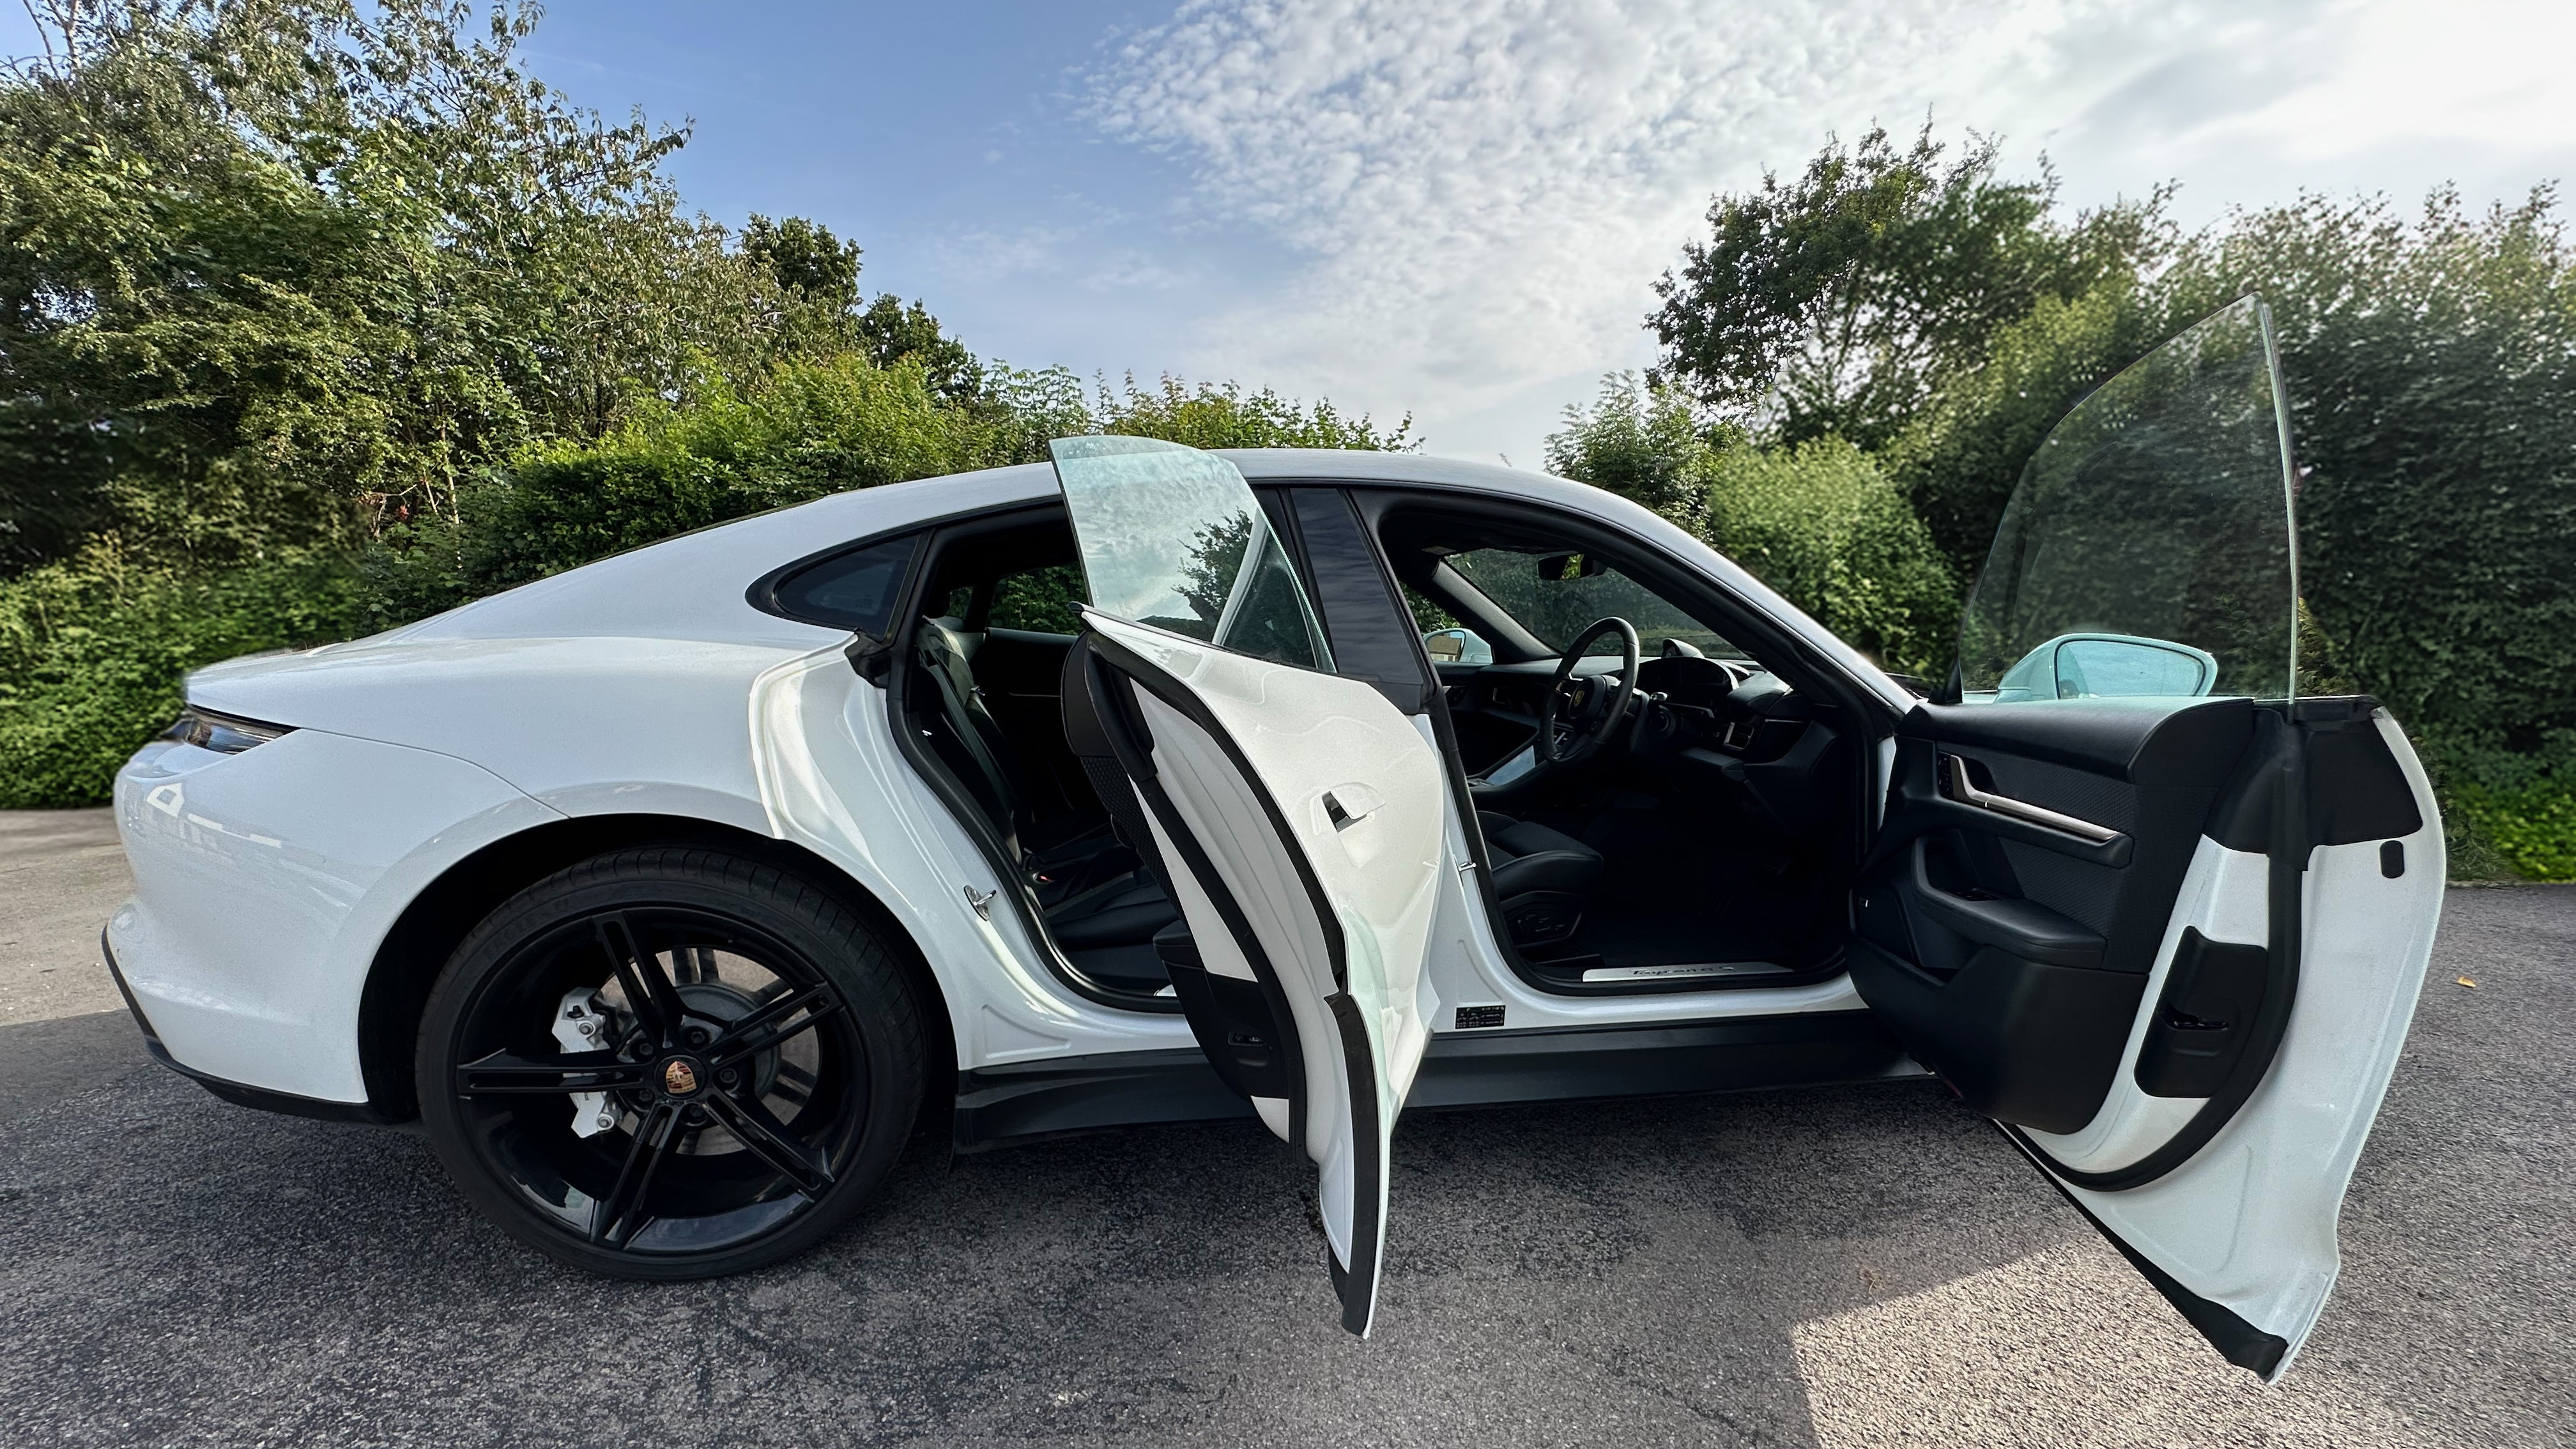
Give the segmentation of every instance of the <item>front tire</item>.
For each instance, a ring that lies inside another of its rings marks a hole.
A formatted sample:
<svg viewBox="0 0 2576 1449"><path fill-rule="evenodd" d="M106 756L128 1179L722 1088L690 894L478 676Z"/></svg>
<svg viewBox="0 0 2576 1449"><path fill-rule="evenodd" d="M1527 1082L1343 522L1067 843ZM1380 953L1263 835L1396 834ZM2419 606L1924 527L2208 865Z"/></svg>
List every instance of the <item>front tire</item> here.
<svg viewBox="0 0 2576 1449"><path fill-rule="evenodd" d="M875 1193L906 1142L922 1101L924 1048L915 996L886 943L843 903L798 875L708 849L671 847L617 851L565 869L512 898L467 935L431 991L418 1041L416 1076L426 1134L467 1197L511 1235L570 1265L620 1277L677 1281L746 1271L800 1252L848 1221Z"/></svg>

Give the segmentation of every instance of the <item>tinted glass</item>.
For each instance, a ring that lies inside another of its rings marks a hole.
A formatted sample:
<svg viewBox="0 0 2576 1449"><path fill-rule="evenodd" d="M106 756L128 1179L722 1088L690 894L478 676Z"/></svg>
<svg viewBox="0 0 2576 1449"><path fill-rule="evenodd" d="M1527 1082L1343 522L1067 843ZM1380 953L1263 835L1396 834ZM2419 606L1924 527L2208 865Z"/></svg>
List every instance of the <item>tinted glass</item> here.
<svg viewBox="0 0 2576 1449"><path fill-rule="evenodd" d="M1078 543L1092 605L1115 617L1157 627L1243 654L1329 671L1332 657L1295 570L1238 470L1213 454L1155 440L1095 436L1056 440L1050 447Z"/></svg>
<svg viewBox="0 0 2576 1449"><path fill-rule="evenodd" d="M1966 699L1996 702L2121 695L2221 694L2285 699L2292 691L2296 588L2288 459L2268 312L2251 296L2202 321L2088 396L2045 440L2022 474L1964 617L1959 665ZM2071 635L2126 636L2120 639L2070 640ZM2202 659L2214 662L2214 680L2201 673Z"/></svg>
<svg viewBox="0 0 2576 1449"><path fill-rule="evenodd" d="M874 635L884 635L918 542L916 535L881 542L823 560L784 579L773 591L775 611L797 620Z"/></svg>
<svg viewBox="0 0 2576 1449"><path fill-rule="evenodd" d="M1080 633L1078 606L1084 602L1084 581L1078 565L1060 564L1008 574L997 580L987 626L994 628L1065 634Z"/></svg>
<svg viewBox="0 0 2576 1449"><path fill-rule="evenodd" d="M1645 656L1654 657L1665 639L1676 639L1714 657L1742 657L1742 651L1659 595L1615 569L1594 563L1595 572L1584 576L1580 555L1549 555L1490 547L1448 556L1448 564L1552 650L1562 652L1579 629L1608 616L1624 617L1637 629ZM1594 639L1587 650L1594 655L1616 655L1622 647L1616 633ZM1548 578L1543 560L1568 559L1555 569L1559 577Z"/></svg>

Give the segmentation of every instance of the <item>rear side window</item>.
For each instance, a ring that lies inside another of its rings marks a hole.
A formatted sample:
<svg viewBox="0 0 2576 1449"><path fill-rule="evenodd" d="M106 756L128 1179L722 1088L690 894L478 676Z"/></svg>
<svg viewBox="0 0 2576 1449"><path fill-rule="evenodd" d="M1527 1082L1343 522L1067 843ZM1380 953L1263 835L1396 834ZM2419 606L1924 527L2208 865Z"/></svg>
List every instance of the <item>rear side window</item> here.
<svg viewBox="0 0 2576 1449"><path fill-rule="evenodd" d="M1079 564L1066 563L1015 572L1002 576L996 583L987 623L992 628L1070 635L1081 632L1078 608L1087 601L1083 576Z"/></svg>
<svg viewBox="0 0 2576 1449"><path fill-rule="evenodd" d="M770 587L764 609L803 622L878 636L886 634L920 538L916 535L874 543L817 561L787 575Z"/></svg>

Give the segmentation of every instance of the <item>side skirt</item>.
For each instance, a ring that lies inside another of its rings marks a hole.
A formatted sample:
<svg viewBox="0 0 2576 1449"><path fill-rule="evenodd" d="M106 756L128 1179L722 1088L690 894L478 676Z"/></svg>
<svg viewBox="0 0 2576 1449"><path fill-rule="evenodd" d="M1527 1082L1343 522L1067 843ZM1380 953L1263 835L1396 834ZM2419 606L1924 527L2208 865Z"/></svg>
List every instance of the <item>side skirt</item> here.
<svg viewBox="0 0 2576 1449"><path fill-rule="evenodd" d="M1914 1074L1899 1043L1868 1012L1839 1012L1639 1026L1451 1032L1434 1035L1405 1106L1410 1110L1824 1085ZM1252 1118L1249 1102L1226 1087L1198 1050L1181 1049L1093 1055L961 1071L953 1118L953 1150L964 1155L1069 1134L1136 1125Z"/></svg>

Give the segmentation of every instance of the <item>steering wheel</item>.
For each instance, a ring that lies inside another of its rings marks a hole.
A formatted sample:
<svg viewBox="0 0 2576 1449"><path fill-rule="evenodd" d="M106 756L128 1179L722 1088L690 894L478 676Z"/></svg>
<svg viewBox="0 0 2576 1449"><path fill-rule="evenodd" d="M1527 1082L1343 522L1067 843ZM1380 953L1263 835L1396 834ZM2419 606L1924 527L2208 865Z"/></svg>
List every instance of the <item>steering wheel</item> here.
<svg viewBox="0 0 2576 1449"><path fill-rule="evenodd" d="M1541 766L1571 766L1587 760L1607 744L1624 718L1635 692L1641 661L1641 646L1636 629L1626 619L1612 615L1594 622L1573 638L1562 656L1543 701L1533 753ZM1602 634L1616 630L1621 639L1623 655L1615 686L1609 686L1598 676L1578 679L1573 675L1587 645Z"/></svg>

